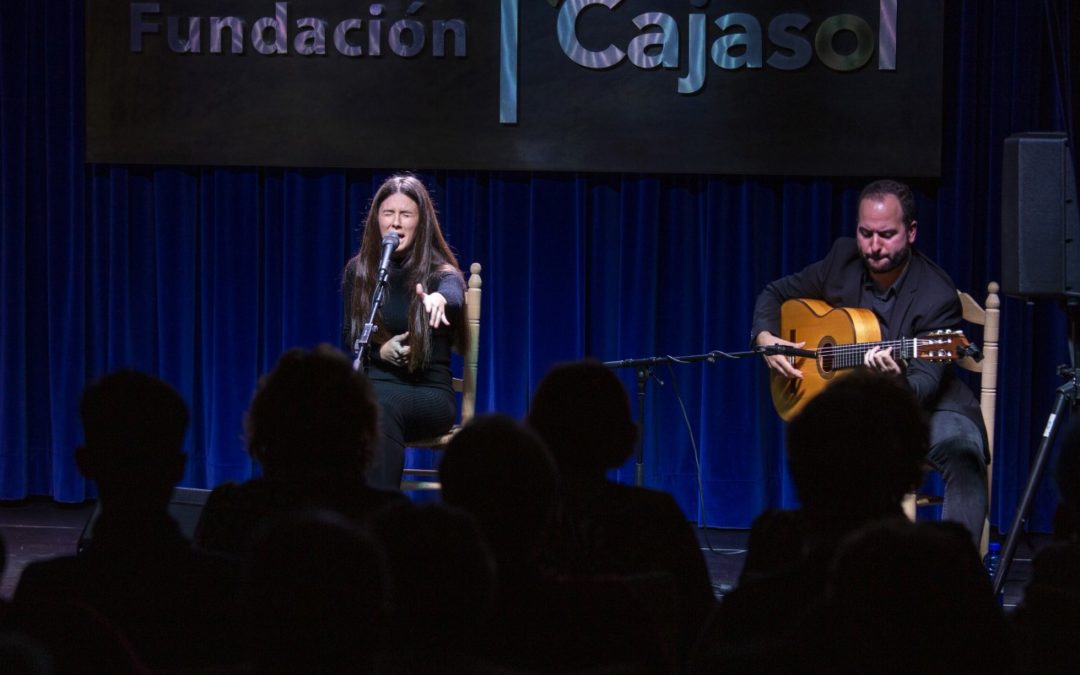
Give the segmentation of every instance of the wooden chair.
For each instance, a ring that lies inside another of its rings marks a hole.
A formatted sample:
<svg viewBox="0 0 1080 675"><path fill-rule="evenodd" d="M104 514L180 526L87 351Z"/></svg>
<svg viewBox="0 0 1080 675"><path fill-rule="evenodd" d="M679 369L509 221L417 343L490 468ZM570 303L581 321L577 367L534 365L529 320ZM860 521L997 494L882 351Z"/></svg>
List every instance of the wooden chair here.
<svg viewBox="0 0 1080 675"><path fill-rule="evenodd" d="M985 309L967 293L957 291L962 305L964 322L983 326L982 348L983 358L979 363L967 356L957 362L958 366L968 371L980 374L980 407L987 433L988 451L991 463L987 468L987 484L990 491L992 480L992 462L994 453L994 440L1000 321L999 283L989 282ZM916 507L940 503L941 497L917 495L911 492L904 500L904 511L913 522L916 517ZM989 537L988 517L984 524L980 542L980 554L986 554Z"/></svg>
<svg viewBox="0 0 1080 675"><path fill-rule="evenodd" d="M481 294L481 265L475 262L471 264L465 299L465 316L469 339L468 350L463 354L464 364L461 378L453 378L453 389L460 394L459 423L442 435L408 443L408 447L435 450L444 450L455 434L472 419L475 411L476 388L480 334ZM406 467L403 471L400 487L403 490L438 490L442 487L437 478L437 469L413 468Z"/></svg>

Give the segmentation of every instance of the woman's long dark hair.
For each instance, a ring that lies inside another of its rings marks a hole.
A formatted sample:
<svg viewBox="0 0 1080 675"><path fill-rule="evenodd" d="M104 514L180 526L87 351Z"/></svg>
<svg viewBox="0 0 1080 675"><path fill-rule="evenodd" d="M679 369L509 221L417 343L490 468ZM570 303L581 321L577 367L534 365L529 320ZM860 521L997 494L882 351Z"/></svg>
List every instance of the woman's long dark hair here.
<svg viewBox="0 0 1080 675"><path fill-rule="evenodd" d="M456 274L465 283L457 259L444 239L430 195L421 181L411 174L398 174L387 179L380 187L371 201L359 251L346 265L346 274L350 269L355 275L351 303L351 316L356 326L362 325L367 318L375 285L381 248L381 235L377 216L382 203L393 194L401 193L414 201L419 207L419 217L412 244L406 252L402 262L406 275L407 288L414 289L418 282L426 289L433 276L448 273ZM407 340L410 350L407 366L410 372L425 368L431 357L431 329L421 300L413 293L409 309L409 335ZM451 321L452 342L462 353L466 349L468 337L464 310ZM371 338L372 346L379 346L392 337L377 318L375 331Z"/></svg>

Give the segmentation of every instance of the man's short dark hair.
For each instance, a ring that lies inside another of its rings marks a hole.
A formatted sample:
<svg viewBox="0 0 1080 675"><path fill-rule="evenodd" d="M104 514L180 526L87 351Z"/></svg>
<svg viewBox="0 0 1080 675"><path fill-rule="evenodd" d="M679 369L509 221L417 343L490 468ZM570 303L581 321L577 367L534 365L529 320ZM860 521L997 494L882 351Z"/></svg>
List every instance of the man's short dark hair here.
<svg viewBox="0 0 1080 675"><path fill-rule="evenodd" d="M914 195L910 187L903 183L889 179L881 179L873 182L864 187L860 195L859 201L860 205L863 200L870 199L877 201L883 200L886 195L892 195L897 198L902 208L902 219L906 228L910 228L916 217L916 207Z"/></svg>

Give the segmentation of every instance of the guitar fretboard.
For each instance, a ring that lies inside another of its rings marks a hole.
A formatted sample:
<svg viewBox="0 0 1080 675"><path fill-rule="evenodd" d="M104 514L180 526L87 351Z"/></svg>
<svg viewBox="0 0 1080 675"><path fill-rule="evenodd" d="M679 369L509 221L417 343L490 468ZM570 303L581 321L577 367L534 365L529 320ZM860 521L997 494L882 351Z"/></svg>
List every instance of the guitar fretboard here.
<svg viewBox="0 0 1080 675"><path fill-rule="evenodd" d="M817 351L819 359L828 361L832 370L857 367L863 365L865 353L876 347L882 349L893 348L892 356L895 360L912 359L917 353L917 338L908 339L902 338L897 340L868 343L858 343L832 346L819 348Z"/></svg>

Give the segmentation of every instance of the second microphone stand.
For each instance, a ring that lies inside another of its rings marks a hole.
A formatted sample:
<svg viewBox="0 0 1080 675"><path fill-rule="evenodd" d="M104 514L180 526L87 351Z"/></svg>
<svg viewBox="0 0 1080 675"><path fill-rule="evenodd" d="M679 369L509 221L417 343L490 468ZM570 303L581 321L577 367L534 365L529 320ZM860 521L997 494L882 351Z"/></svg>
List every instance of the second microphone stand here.
<svg viewBox="0 0 1080 675"><path fill-rule="evenodd" d="M789 353L785 351L759 347L749 351L733 352L724 352L717 350L706 353L682 356L659 356L602 362L604 366L611 368L634 368L636 372L636 391L639 427L639 437L635 457L635 485L641 487L644 483L645 406L647 379L654 379L663 387L663 382L652 372L656 366L664 364L703 362L714 363L721 359L738 359L772 353ZM810 355L815 357L816 353L805 350L798 350L800 356Z"/></svg>

